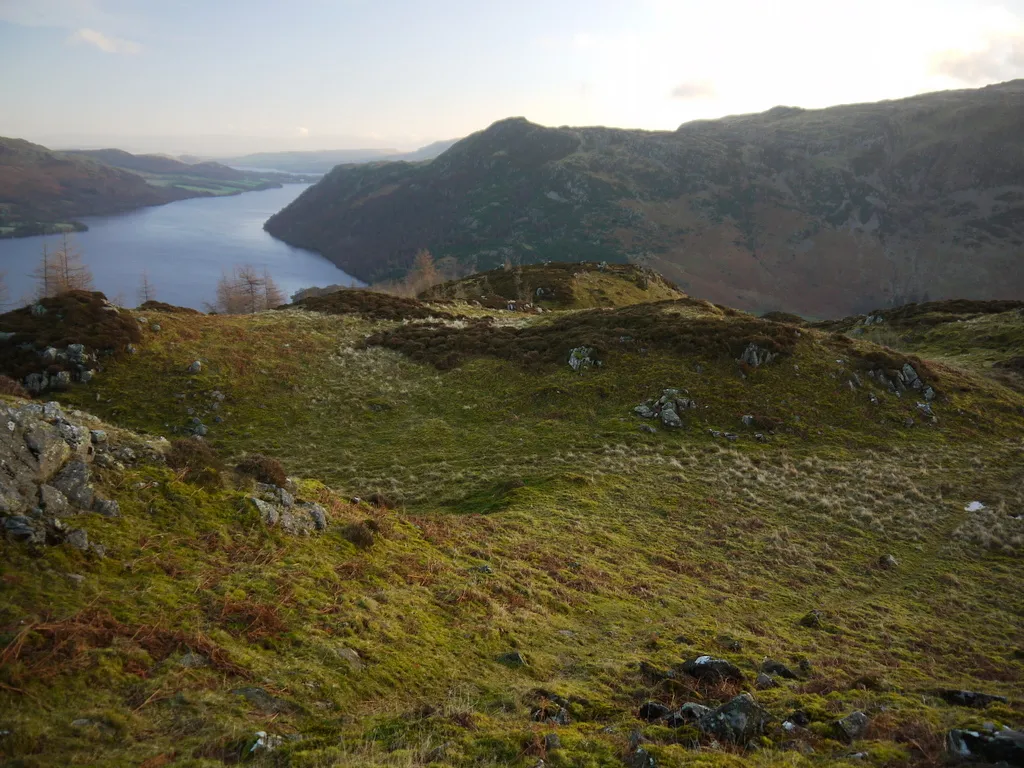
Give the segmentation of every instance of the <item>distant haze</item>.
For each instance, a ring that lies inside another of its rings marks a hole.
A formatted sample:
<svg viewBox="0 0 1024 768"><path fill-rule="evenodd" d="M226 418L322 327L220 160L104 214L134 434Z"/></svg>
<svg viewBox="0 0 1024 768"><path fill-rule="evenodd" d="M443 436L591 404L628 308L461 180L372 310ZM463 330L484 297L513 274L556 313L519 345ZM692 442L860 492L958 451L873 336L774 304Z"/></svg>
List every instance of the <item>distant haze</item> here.
<svg viewBox="0 0 1024 768"><path fill-rule="evenodd" d="M131 151L220 156L284 150L377 149L412 150L440 139L463 136L509 115L523 115L538 123L671 129L688 120L763 110L780 104L810 107L893 98L934 90L977 86L1024 76L1024 0L866 0L854 6L810 0L724 0L715 4L694 0L498 0L489 4L465 0L300 0L294 4L271 0L179 0L0 0L0 135L17 136L55 147L120 147Z"/></svg>

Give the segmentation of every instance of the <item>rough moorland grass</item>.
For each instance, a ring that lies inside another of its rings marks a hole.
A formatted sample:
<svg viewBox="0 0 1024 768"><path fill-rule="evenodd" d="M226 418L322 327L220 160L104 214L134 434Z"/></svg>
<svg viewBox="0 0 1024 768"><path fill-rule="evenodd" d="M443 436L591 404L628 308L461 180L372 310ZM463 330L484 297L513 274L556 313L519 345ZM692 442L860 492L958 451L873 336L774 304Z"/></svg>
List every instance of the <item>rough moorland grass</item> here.
<svg viewBox="0 0 1024 768"><path fill-rule="evenodd" d="M612 264L602 266L592 262L554 263L502 268L481 273L432 287L422 294L422 298L475 301L492 308L503 309L509 301L533 304L549 308L572 309L619 306L681 298L683 294L678 288L653 271L632 265Z"/></svg>
<svg viewBox="0 0 1024 768"><path fill-rule="evenodd" d="M116 308L109 304L102 293L75 290L56 297L42 299L35 304L8 312L0 316L0 332L14 334L0 343L0 371L19 381L28 374L45 370L53 371L67 367L58 361L43 361L38 352L47 347L65 348L70 344L83 344L90 353L98 352L113 355L122 354L129 344L138 343L141 338L139 325L129 311ZM33 310L33 306L42 308L42 312Z"/></svg>
<svg viewBox="0 0 1024 768"><path fill-rule="evenodd" d="M369 290L353 289L341 289L324 295L307 297L288 307L305 309L311 311L339 315L359 315L378 320L424 319L429 317L442 318L451 318L452 314L414 299Z"/></svg>
<svg viewBox="0 0 1024 768"><path fill-rule="evenodd" d="M332 523L323 537L291 538L263 527L240 491L187 484L162 467L105 473L103 492L122 502L122 518L75 518L110 554L96 561L68 548L49 548L39 558L6 544L0 580L12 588L0 614L8 638L0 698L3 757L25 765L163 763L215 765L240 754L257 730L304 736L267 757L275 765L496 765L621 766L631 731L642 727L661 765L834 765L853 750L867 753L859 765L927 764L949 726L1022 723L1019 617L1024 609L1019 511L1024 505L1020 395L948 366L934 365L937 423L922 418L913 400L889 396L869 382L852 390L850 346L829 336L805 331L777 364L745 371L728 354L611 348L600 369L576 374L561 362L532 369L486 355L444 373L390 350L360 347L365 337L394 324L292 311L241 318L156 315L164 330L147 333L138 355L112 365L92 384L64 396L123 424L170 436L196 412L210 425L209 441L226 457L258 451L279 457L290 473L330 481L300 483L299 496L325 505ZM810 670L756 697L776 718L762 750L689 749L694 733L644 726L634 715L643 700L720 702L732 690L660 685L648 672L703 653L723 654L752 677L764 655ZM631 407L670 386L686 388L698 404L679 431L640 432ZM964 687L1009 695L1012 701L975 712L950 706L927 692L937 687ZM828 739L829 721L859 708L875 723L868 739L850 747ZM530 713L556 697L566 700L571 725L535 723ZM254 685L293 705L266 712L230 691ZM777 725L798 707L812 717L808 731L790 738ZM780 424L764 444L742 425L748 413ZM376 490L404 503L393 509L344 501ZM812 608L825 612L824 628L808 630L798 622ZM529 666L513 669L497 661L510 650L522 651ZM214 660L208 668L180 665L186 649ZM555 730L564 748L544 754L543 735ZM884 553L900 561L895 571L876 565ZM736 442L713 438L708 429L736 432ZM986 503L984 515L964 511L972 499ZM193 359L204 361L200 374L186 373ZM804 752L781 748L794 737Z"/></svg>

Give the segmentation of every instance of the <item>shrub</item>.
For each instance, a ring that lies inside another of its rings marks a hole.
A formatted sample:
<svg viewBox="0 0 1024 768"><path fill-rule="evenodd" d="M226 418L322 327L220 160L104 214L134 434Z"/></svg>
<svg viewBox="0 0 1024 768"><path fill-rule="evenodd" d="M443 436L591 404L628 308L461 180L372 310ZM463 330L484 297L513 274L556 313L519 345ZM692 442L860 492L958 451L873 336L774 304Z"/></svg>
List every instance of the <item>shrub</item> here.
<svg viewBox="0 0 1024 768"><path fill-rule="evenodd" d="M283 487L288 483L287 475L281 463L276 459L259 454L249 454L237 464L236 471L241 475L251 477L262 483Z"/></svg>
<svg viewBox="0 0 1024 768"><path fill-rule="evenodd" d="M140 310L177 314L182 314L199 315L203 313L191 308L177 306L154 300L149 300L142 303L138 308Z"/></svg>
<svg viewBox="0 0 1024 768"><path fill-rule="evenodd" d="M9 377L4 375L0 375L0 394L24 398L28 398L31 396L20 383Z"/></svg>
<svg viewBox="0 0 1024 768"><path fill-rule="evenodd" d="M375 541L375 535L368 521L366 522L357 522L346 525L342 530L342 536L359 549L366 549L372 546Z"/></svg>
<svg viewBox="0 0 1024 768"><path fill-rule="evenodd" d="M394 509L398 506L398 502L392 497L387 494L380 492L374 492L365 499L368 503L378 508L388 510Z"/></svg>
<svg viewBox="0 0 1024 768"><path fill-rule="evenodd" d="M335 315L360 314L371 318L385 320L424 319L431 317L453 319L453 315L429 306L417 300L363 289L344 289L320 296L308 296L287 307L298 307L312 311Z"/></svg>
<svg viewBox="0 0 1024 768"><path fill-rule="evenodd" d="M223 467L221 460L209 445L204 441L192 438L174 440L166 456L166 461L169 467L184 473L185 481L207 486L215 486L220 484L220 472Z"/></svg>
<svg viewBox="0 0 1024 768"><path fill-rule="evenodd" d="M141 342L142 336L138 323L132 315L111 305L102 293L77 290L72 290L54 297L41 299L38 303L45 311L34 315L31 305L0 315L0 330L15 334L0 344L0 371L18 381L32 373L47 371L52 373L63 368L63 364L44 361L37 352L47 347L65 348L70 344L83 344L89 353L119 354L129 345Z"/></svg>

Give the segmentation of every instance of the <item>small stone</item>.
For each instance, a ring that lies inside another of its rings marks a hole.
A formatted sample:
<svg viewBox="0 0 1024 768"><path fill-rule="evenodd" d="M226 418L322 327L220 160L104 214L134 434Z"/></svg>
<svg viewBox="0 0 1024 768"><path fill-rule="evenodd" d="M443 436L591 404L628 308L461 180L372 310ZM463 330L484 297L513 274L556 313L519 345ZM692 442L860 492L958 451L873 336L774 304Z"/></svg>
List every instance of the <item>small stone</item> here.
<svg viewBox="0 0 1024 768"><path fill-rule="evenodd" d="M71 546L81 551L87 551L89 547L88 535L86 531L82 529L73 529L66 534L65 538L65 542Z"/></svg>
<svg viewBox="0 0 1024 768"><path fill-rule="evenodd" d="M99 444L106 443L108 438L107 433L103 430L90 430L90 436L92 443Z"/></svg>
<svg viewBox="0 0 1024 768"><path fill-rule="evenodd" d="M983 708L992 703L1008 703L1007 697L964 690L954 689L940 689L934 692L946 702L953 705L976 708Z"/></svg>
<svg viewBox="0 0 1024 768"><path fill-rule="evenodd" d="M120 512L119 504L116 500L96 499L93 506L94 511L106 517L120 517Z"/></svg>
<svg viewBox="0 0 1024 768"><path fill-rule="evenodd" d="M712 657L707 654L681 664L682 671L698 679L711 681L724 680L742 681L744 677L742 672L737 666L726 660Z"/></svg>
<svg viewBox="0 0 1024 768"><path fill-rule="evenodd" d="M755 686L759 689L768 689L778 687L778 683L770 676L762 672L756 676Z"/></svg>
<svg viewBox="0 0 1024 768"><path fill-rule="evenodd" d="M751 427L754 423L754 415L744 415L741 420L744 426Z"/></svg>
<svg viewBox="0 0 1024 768"><path fill-rule="evenodd" d="M891 570L897 568L899 564L898 560L891 554L885 554L880 557L878 561L879 567L886 570Z"/></svg>
<svg viewBox="0 0 1024 768"><path fill-rule="evenodd" d="M683 427L684 425L682 420L673 408L667 406L662 409L660 416L662 424L667 428L676 429Z"/></svg>
<svg viewBox="0 0 1024 768"><path fill-rule="evenodd" d="M562 748L560 737L555 733L549 733L544 736L545 752L550 752L558 750Z"/></svg>
<svg viewBox="0 0 1024 768"><path fill-rule="evenodd" d="M155 332L159 332L162 330L162 326L158 323L153 323L155 324L150 325L151 330Z"/></svg>
<svg viewBox="0 0 1024 768"><path fill-rule="evenodd" d="M3 518L3 524L5 532L15 541L24 542L32 542L41 543L44 538L31 524L29 518L20 515L16 515Z"/></svg>
<svg viewBox="0 0 1024 768"><path fill-rule="evenodd" d="M856 711L832 724L832 735L839 740L849 743L854 741L863 737L869 724L869 718L862 712Z"/></svg>
<svg viewBox="0 0 1024 768"><path fill-rule="evenodd" d="M345 647L337 648L337 655L347 662L352 670L359 672L365 668L365 664L358 653L353 649Z"/></svg>
<svg viewBox="0 0 1024 768"><path fill-rule="evenodd" d="M761 734L770 718L765 710L760 707L749 694L740 694L728 702L706 714L698 722L698 726L703 732L711 734L724 741L739 744L746 744Z"/></svg>
<svg viewBox="0 0 1024 768"><path fill-rule="evenodd" d="M189 650L177 661L179 665L186 668L201 668L209 665L209 660L205 655L199 654Z"/></svg>
<svg viewBox="0 0 1024 768"><path fill-rule="evenodd" d="M765 658L761 665L761 672L771 675L775 675L787 679L798 679L798 676L789 668L785 665L769 658Z"/></svg>
<svg viewBox="0 0 1024 768"><path fill-rule="evenodd" d="M821 628L823 624L824 615L822 611L818 610L812 610L799 620L799 625L805 627L815 629Z"/></svg>
<svg viewBox="0 0 1024 768"><path fill-rule="evenodd" d="M500 655L497 660L501 663L513 667L520 667L527 666L527 660L520 651L512 651Z"/></svg>
<svg viewBox="0 0 1024 768"><path fill-rule="evenodd" d="M638 716L639 718L648 722L655 722L668 716L670 712L669 708L657 702L649 701L639 707Z"/></svg>
<svg viewBox="0 0 1024 768"><path fill-rule="evenodd" d="M657 429L653 426L649 424L639 424L639 430L650 434L657 434Z"/></svg>
<svg viewBox="0 0 1024 768"><path fill-rule="evenodd" d="M195 360L189 365L188 369L188 373L193 374L198 374L202 369L202 365L201 361Z"/></svg>

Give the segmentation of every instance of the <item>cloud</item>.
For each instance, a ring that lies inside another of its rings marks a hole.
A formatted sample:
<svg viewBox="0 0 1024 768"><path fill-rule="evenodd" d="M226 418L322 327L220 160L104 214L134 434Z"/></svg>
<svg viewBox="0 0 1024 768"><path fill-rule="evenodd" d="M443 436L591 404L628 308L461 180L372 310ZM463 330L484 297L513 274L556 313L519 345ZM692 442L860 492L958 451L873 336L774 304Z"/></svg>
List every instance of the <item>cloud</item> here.
<svg viewBox="0 0 1024 768"><path fill-rule="evenodd" d="M90 44L107 53L124 54L139 54L143 47L137 43L105 35L98 31L87 28L80 28L69 37L69 42Z"/></svg>
<svg viewBox="0 0 1024 768"><path fill-rule="evenodd" d="M298 126L300 127L296 127L296 135L301 138L306 138L309 134L309 128Z"/></svg>
<svg viewBox="0 0 1024 768"><path fill-rule="evenodd" d="M686 81L676 86L671 92L672 98L687 101L713 98L718 94L713 84L707 81Z"/></svg>
<svg viewBox="0 0 1024 768"><path fill-rule="evenodd" d="M38 27L55 27L74 28L90 22L86 19L96 19L102 15L92 0L0 0L0 21L21 26Z"/></svg>
<svg viewBox="0 0 1024 768"><path fill-rule="evenodd" d="M935 56L931 63L932 74L939 74L969 85L978 85L1011 79L1024 76L1024 30L991 37L982 48L968 51L956 49L943 51Z"/></svg>

